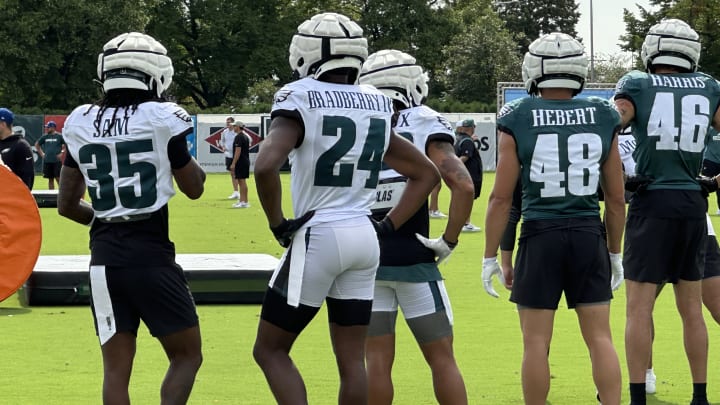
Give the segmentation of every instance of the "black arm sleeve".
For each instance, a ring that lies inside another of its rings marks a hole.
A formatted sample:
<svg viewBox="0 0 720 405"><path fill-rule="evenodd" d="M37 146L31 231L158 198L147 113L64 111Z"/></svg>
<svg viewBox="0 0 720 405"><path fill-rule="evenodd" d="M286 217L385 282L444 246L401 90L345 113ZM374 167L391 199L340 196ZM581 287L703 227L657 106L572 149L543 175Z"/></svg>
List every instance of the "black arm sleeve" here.
<svg viewBox="0 0 720 405"><path fill-rule="evenodd" d="M75 159L73 158L71 154L68 149L65 159L62 165L77 169L79 166Z"/></svg>
<svg viewBox="0 0 720 405"><path fill-rule="evenodd" d="M300 113L296 110L275 110L271 112L271 119L280 116L291 119L295 120L300 123L301 127L305 128L303 119ZM295 146L296 149L301 145L304 139L304 132L299 138Z"/></svg>
<svg viewBox="0 0 720 405"><path fill-rule="evenodd" d="M189 130L172 137L168 142L167 151L171 166L172 169L178 169L184 167L192 158L187 147L186 140L187 135L193 131L190 128Z"/></svg>

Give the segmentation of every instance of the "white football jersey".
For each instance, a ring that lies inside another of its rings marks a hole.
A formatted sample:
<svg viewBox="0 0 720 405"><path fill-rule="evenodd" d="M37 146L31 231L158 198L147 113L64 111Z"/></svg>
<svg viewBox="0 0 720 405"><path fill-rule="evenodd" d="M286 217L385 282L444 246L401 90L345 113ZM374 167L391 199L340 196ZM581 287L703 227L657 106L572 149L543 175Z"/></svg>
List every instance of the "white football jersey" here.
<svg viewBox="0 0 720 405"><path fill-rule="evenodd" d="M628 175L635 175L635 167L636 163L632 155L635 150L636 146L636 141L632 134L628 134L627 132L621 132L618 136L618 146L621 160L622 160L624 172Z"/></svg>
<svg viewBox="0 0 720 405"><path fill-rule="evenodd" d="M164 206L175 193L167 146L171 137L185 133L193 128L191 117L183 108L171 102L146 102L138 105L137 110L108 108L100 118L99 129L95 127L99 106L84 105L77 108L68 116L64 126L64 136L69 152L78 165L85 179L96 217L109 218L151 213ZM115 124L110 128L113 119Z"/></svg>
<svg viewBox="0 0 720 405"><path fill-rule="evenodd" d="M310 78L305 78L286 85L276 94L271 116L286 115L280 111L295 112L303 119L305 130L303 142L289 154L291 169L291 191L295 218L311 210L316 212L309 225L370 214L370 208L373 202L384 155L388 148L393 110L391 100L372 86L327 83Z"/></svg>
<svg viewBox="0 0 720 405"><path fill-rule="evenodd" d="M715 236L715 233L713 225L710 217L709 214L706 213L706 217L708 233L709 236Z"/></svg>
<svg viewBox="0 0 720 405"><path fill-rule="evenodd" d="M224 148L224 156L228 158L233 158L234 148L233 143L234 145L234 139L237 134L233 130L229 128L225 128L221 133L221 143Z"/></svg>
<svg viewBox="0 0 720 405"><path fill-rule="evenodd" d="M455 139L452 125L441 114L426 106L422 105L400 111L394 129L395 133L411 141L422 153L426 153L427 142L430 135L439 134L445 135L448 142L452 145ZM394 207L399 200L404 189L405 179L399 185L397 181L390 180L402 176L397 172L383 164L383 169L380 174L381 183L376 194L376 200L372 208L374 210Z"/></svg>

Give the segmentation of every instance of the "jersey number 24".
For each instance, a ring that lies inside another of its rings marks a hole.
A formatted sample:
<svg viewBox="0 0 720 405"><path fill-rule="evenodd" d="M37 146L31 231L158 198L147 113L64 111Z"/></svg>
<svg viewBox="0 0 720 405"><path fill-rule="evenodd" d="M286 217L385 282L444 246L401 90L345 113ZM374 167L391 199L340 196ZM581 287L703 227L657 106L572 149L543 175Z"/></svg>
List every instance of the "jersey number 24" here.
<svg viewBox="0 0 720 405"><path fill-rule="evenodd" d="M337 163L354 147L357 137L356 123L350 118L342 116L324 116L322 130L322 136L338 136L337 142L318 157L315 168L314 186L341 187L351 187L354 173L356 169L370 172L364 186L373 189L377 187L379 175L382 165L382 160L384 152L386 120L371 118L370 123L363 147L356 166L352 163ZM335 169L336 163L339 167L335 175Z"/></svg>

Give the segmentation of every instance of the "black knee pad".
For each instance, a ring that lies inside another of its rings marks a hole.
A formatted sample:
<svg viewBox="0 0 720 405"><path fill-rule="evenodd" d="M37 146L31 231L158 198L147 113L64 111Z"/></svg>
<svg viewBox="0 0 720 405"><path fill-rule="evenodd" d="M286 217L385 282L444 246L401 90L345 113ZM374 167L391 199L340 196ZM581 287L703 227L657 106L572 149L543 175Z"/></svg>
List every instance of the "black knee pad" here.
<svg viewBox="0 0 720 405"><path fill-rule="evenodd" d="M298 334L305 328L318 312L319 308L314 307L301 304L296 308L287 304L286 298L272 288L268 288L264 299L261 314L262 319L286 331L293 333Z"/></svg>
<svg viewBox="0 0 720 405"><path fill-rule="evenodd" d="M356 300L358 299L343 300L329 297L326 299L328 310L328 316L329 322L335 323L341 326L345 326L368 325L370 320L372 304L372 300Z"/></svg>

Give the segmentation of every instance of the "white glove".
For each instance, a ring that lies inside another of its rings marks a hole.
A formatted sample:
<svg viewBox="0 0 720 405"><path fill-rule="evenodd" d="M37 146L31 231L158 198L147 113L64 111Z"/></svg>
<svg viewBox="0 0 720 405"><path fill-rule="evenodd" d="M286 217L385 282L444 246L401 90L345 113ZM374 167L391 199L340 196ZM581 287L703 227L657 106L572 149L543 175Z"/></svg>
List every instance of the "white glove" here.
<svg viewBox="0 0 720 405"><path fill-rule="evenodd" d="M497 261L497 256L490 258L484 258L483 263L482 276L483 286L486 292L490 295L496 298L500 297L494 289L492 282L492 276L497 275L500 281L504 284L504 277L501 269Z"/></svg>
<svg viewBox="0 0 720 405"><path fill-rule="evenodd" d="M612 273L611 287L612 291L616 291L621 285L624 279L624 271L622 263L622 258L620 253L609 253L610 261L611 265Z"/></svg>
<svg viewBox="0 0 720 405"><path fill-rule="evenodd" d="M437 258L436 262L438 265L444 261L451 253L453 249L457 246L457 243L451 243L445 240L443 235L436 239L429 239L417 233L415 234L416 238L426 247L434 251L435 255Z"/></svg>

